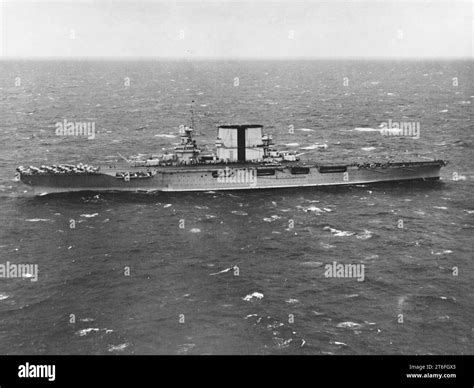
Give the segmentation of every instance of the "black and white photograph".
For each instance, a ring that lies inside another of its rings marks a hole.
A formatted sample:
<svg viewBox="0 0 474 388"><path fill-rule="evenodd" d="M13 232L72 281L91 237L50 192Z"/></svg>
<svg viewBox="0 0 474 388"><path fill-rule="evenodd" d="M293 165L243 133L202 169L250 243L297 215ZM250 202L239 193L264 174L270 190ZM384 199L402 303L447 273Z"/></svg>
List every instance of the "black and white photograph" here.
<svg viewBox="0 0 474 388"><path fill-rule="evenodd" d="M474 228L473 25L473 1L311 0L304 1L152 0L4 0L0 2L0 354L14 366L0 370L0 386L4 378L23 384L58 383L61 367L47 357L98 356L96 363L146 356L175 356L176 363L196 356L300 356L304 360L357 360L364 356L412 356L449 357L436 362L408 361L393 379L411 386L458 386L465 358L474 355ZM62 372L62 384L74 379Z"/></svg>

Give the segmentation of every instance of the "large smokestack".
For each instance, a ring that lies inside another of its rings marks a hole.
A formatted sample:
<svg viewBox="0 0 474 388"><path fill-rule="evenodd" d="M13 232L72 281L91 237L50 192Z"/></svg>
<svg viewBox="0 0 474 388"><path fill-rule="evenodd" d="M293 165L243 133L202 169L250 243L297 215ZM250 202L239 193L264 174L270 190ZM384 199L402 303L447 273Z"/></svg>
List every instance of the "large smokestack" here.
<svg viewBox="0 0 474 388"><path fill-rule="evenodd" d="M257 152L255 147L262 144L261 135L262 137L262 126L254 124L248 124L244 125L223 125L218 127L218 138L222 140L222 148L218 150L218 155L221 159L242 162L249 160L260 159L259 151L263 151L260 148Z"/></svg>

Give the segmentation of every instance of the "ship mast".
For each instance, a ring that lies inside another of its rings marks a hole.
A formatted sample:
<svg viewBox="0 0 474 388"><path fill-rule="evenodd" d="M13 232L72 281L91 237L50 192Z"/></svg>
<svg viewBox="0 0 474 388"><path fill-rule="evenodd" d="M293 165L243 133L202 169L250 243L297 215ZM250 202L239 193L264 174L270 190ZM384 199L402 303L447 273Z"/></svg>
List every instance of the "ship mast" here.
<svg viewBox="0 0 474 388"><path fill-rule="evenodd" d="M191 127L194 131L196 134L196 130L194 116L194 110L193 106L195 101L193 100L192 99L191 111L190 109L191 115Z"/></svg>

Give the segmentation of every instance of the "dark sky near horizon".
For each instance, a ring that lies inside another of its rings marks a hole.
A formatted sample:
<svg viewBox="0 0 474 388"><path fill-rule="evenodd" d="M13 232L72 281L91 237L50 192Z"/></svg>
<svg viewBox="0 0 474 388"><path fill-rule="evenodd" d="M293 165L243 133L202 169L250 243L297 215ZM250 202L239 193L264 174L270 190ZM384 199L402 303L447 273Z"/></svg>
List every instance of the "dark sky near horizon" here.
<svg viewBox="0 0 474 388"><path fill-rule="evenodd" d="M88 0L36 1L24 2L7 0L2 3L1 31L2 57L174 57L197 58L203 57L238 58L252 57L257 58L381 57L385 58L430 57L450 58L457 57L472 57L473 5L468 1L314 1L298 2L242 1L238 2L222 1L122 1Z"/></svg>

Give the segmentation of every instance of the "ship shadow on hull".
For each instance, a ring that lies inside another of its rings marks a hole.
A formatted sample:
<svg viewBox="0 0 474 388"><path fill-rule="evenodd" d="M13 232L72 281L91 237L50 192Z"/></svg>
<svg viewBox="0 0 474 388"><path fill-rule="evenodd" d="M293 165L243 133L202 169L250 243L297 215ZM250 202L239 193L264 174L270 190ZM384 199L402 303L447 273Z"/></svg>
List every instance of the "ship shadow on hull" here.
<svg viewBox="0 0 474 388"><path fill-rule="evenodd" d="M175 192L153 191L149 192L141 191L132 192L128 191L82 191L58 193L52 193L44 195L38 195L28 198L43 203L53 199L95 203L94 199L128 203L155 203L157 199L168 201L179 199L202 198L213 196L225 197L230 194L241 198L247 196L252 198L260 194L267 196L272 193L285 194L289 194L308 193L313 192L341 194L369 188L387 189L391 190L395 189L408 189L418 191L430 191L434 189L440 189L445 187L445 183L437 178L432 178L423 180L418 179L414 180L409 180L348 185L313 186L303 187L264 188L254 189L250 188L245 190L199 191Z"/></svg>

